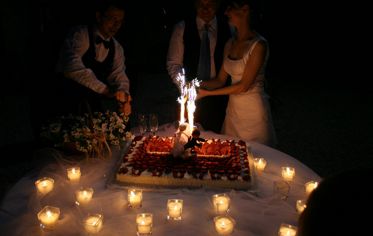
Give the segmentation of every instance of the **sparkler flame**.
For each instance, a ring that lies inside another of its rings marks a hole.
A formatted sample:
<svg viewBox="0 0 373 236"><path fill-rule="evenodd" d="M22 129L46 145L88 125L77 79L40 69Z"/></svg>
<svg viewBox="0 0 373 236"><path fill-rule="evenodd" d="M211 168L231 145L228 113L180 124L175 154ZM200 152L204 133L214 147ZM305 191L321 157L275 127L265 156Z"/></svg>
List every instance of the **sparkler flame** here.
<svg viewBox="0 0 373 236"><path fill-rule="evenodd" d="M185 122L185 103L187 103L188 120L189 126L189 133L191 134L193 130L194 126L194 113L196 108L195 103L195 101L197 97L197 93L196 88L200 86L200 82L196 78L189 82L186 82L185 77L185 72L183 68L181 74L180 72L176 78L180 91L181 95L177 98L177 101L180 105L180 116L179 125L184 124Z"/></svg>

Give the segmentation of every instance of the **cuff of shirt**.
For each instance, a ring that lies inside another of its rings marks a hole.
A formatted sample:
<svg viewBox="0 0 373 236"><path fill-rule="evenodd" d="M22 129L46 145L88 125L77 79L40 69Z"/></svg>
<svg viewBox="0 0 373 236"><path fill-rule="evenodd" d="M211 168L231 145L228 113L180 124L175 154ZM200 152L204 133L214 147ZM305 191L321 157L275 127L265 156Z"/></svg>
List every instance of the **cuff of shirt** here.
<svg viewBox="0 0 373 236"><path fill-rule="evenodd" d="M104 93L107 88L107 85L103 84L101 84L97 86L97 92L101 94L105 94Z"/></svg>

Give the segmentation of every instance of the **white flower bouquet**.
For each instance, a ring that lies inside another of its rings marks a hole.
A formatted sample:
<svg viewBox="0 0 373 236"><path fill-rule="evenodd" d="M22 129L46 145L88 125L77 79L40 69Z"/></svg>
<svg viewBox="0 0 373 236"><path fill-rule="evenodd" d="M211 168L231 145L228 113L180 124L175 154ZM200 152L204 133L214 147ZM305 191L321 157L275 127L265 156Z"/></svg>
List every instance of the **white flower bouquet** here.
<svg viewBox="0 0 373 236"><path fill-rule="evenodd" d="M91 115L86 113L82 116L63 116L45 126L42 127L41 137L53 144L56 147L60 148L73 147L76 151L88 154L90 156L103 156L104 149L111 153L110 146L119 146L132 137L132 133L124 131L130 117L114 112L107 111L106 113L96 112Z"/></svg>

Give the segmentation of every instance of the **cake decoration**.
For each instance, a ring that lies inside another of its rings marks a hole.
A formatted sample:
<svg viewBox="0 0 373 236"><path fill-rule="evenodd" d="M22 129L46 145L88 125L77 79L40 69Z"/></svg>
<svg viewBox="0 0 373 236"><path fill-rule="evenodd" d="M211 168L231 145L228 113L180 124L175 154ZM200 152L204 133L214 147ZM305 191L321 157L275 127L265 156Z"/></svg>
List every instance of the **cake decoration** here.
<svg viewBox="0 0 373 236"><path fill-rule="evenodd" d="M127 154L125 154L116 175L117 182L127 185L137 185L148 187L195 187L245 189L251 188L251 174L246 144L244 141L225 140L215 139L206 139L200 138L200 132L196 131L182 147L194 154L188 158L174 157L175 143L176 137L167 137L151 136L145 137L139 136L134 138Z"/></svg>

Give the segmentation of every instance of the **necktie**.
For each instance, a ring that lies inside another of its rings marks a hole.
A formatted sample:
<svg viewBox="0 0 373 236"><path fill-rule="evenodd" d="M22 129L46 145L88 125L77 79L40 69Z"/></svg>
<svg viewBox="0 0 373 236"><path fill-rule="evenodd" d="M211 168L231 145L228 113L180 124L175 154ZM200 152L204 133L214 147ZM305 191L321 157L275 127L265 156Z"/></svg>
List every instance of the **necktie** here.
<svg viewBox="0 0 373 236"><path fill-rule="evenodd" d="M107 41L102 38L101 37L97 35L96 38L96 39L95 43L98 44L103 43L106 49L108 49L110 45L110 41Z"/></svg>
<svg viewBox="0 0 373 236"><path fill-rule="evenodd" d="M211 65L210 58L210 43L208 33L209 26L205 23L204 28L202 34L201 41L200 52L198 69L197 74L198 79L203 81L211 79L210 78Z"/></svg>

